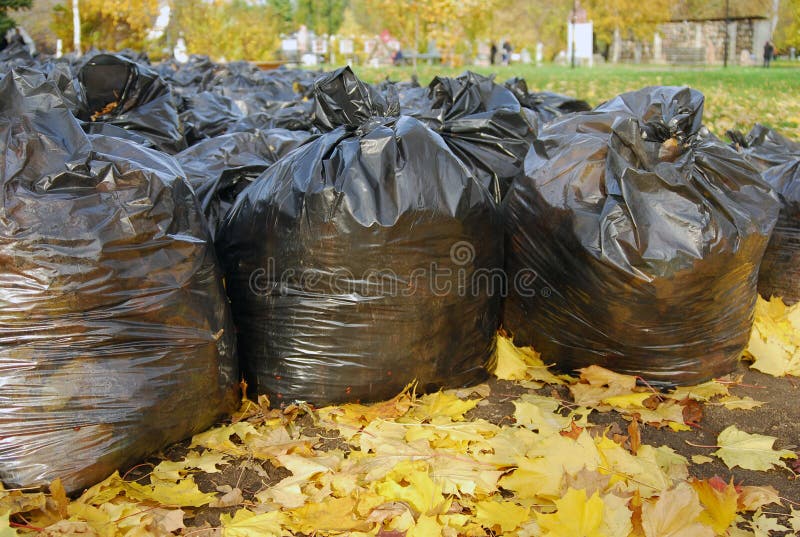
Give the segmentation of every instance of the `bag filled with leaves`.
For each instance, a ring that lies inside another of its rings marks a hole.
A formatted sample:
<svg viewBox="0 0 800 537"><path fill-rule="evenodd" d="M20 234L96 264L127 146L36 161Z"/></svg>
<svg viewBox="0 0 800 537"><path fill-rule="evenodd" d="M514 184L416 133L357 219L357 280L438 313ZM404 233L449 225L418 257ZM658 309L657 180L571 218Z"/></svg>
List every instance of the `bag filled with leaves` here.
<svg viewBox="0 0 800 537"><path fill-rule="evenodd" d="M753 318L759 265L778 213L778 200L751 165L702 126L703 94L687 88L651 87L617 97L590 112L567 116L549 123L539 134L540 140L526 157L525 177L514 184L506 199L506 266L510 283L502 322L519 346L532 344L546 360L566 371L595 364L656 383L673 384L696 383L731 371L747 342Z"/></svg>
<svg viewBox="0 0 800 537"><path fill-rule="evenodd" d="M179 117L176 102L168 83L149 67L121 55L99 54L90 59L77 73L83 94L78 117L87 123L86 128L89 133L102 133L104 123L133 132L150 140L155 147L169 154L176 153L187 147Z"/></svg>
<svg viewBox="0 0 800 537"><path fill-rule="evenodd" d="M761 173L765 181L770 184L779 196L781 203L780 215L765 253L759 274L758 288L760 293L768 299L772 296L781 296L788 305L800 302L800 144L788 139L767 127L756 124L747 136L737 132L729 133L735 144L749 162L753 164Z"/></svg>
<svg viewBox="0 0 800 537"><path fill-rule="evenodd" d="M275 129L267 131L243 132L224 135L204 140L175 156L195 191L208 221L212 237L216 236L220 223L240 192L279 159L304 143L310 138L311 134L305 131L291 131L284 129Z"/></svg>
<svg viewBox="0 0 800 537"><path fill-rule="evenodd" d="M239 336L239 349L245 376L258 393L268 393L276 403L303 400L318 404L349 401L374 401L392 397L415 379L421 391L482 381L494 347L499 311L499 293L494 293L488 280L502 265L501 223L498 210L489 193L450 150L439 135L414 118L398 115L398 106L356 78L348 67L323 76L315 82L317 127L324 133L277 162L239 195L222 226L217 241Z"/></svg>
<svg viewBox="0 0 800 537"><path fill-rule="evenodd" d="M514 77L506 81L504 85L515 95L525 111L532 114L532 122L536 127L537 133L540 126L556 118L569 113L587 111L591 110L591 106L585 101L563 95L550 92L530 92L526 82L523 78Z"/></svg>
<svg viewBox="0 0 800 537"><path fill-rule="evenodd" d="M513 180L522 174L525 157L534 139L534 131L523 114L519 102L509 90L495 83L493 79L469 72L455 78L437 77L429 84L425 98L421 98L418 90L405 91L401 104L402 113L418 118L439 133L451 149L465 164L480 182L490 190L498 202L503 198Z"/></svg>
<svg viewBox="0 0 800 537"><path fill-rule="evenodd" d="M234 332L217 262L200 208L181 170L171 157L122 139L85 134L51 81L36 87L19 84L13 73L0 80L0 118L2 203L0 207L0 481L11 488L44 485L59 477L68 491L77 491L161 448L208 428L220 417L236 408L238 379Z"/></svg>

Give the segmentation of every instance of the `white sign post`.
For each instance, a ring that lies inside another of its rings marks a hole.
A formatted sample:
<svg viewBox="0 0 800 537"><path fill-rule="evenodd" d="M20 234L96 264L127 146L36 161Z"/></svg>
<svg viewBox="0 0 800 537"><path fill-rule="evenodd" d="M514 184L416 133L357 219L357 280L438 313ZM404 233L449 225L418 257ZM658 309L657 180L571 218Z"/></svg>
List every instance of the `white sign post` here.
<svg viewBox="0 0 800 537"><path fill-rule="evenodd" d="M578 63L581 60L587 60L588 66L593 67L593 21L582 23L568 23L567 47L567 58L572 58L572 45L575 44L575 58Z"/></svg>

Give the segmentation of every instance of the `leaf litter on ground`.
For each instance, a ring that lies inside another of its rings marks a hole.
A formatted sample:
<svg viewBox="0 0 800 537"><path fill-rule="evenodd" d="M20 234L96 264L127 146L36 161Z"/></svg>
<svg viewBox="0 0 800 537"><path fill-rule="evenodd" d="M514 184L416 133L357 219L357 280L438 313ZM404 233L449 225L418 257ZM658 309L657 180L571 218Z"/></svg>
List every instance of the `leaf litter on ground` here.
<svg viewBox="0 0 800 537"><path fill-rule="evenodd" d="M496 377L511 387L507 414L495 420L479 417L478 409L492 394L488 384L418 396L413 384L389 401L369 405L347 404L315 409L301 403L277 410L264 395L254 402L246 399L231 422L194 436L179 460L163 458L143 475L121 476L118 472L70 500L57 479L47 492L0 489L0 535L67 535L146 537L168 535L220 535L230 537L315 535L340 535L392 537L509 535L555 537L792 535L800 525L799 505L768 486L749 486L717 477L693 478L692 468L719 459L729 467L793 474L785 462L798 456L791 449L774 449L775 437L741 431L734 425L722 431L706 455L692 455L691 462L671 448L642 442L643 427L685 432L701 425L704 404L747 411L761 402L729 393L736 380L716 380L663 393L634 378L591 365L573 377L554 373L533 349L516 347L502 334L498 337ZM759 370L776 375L797 375L800 312L775 300L759 300L753 334L746 355ZM592 414L615 412L628 421L627 431L593 423ZM209 490L194 478L203 476L212 483L226 472L239 477ZM246 469L252 470L251 490L240 483ZM215 511L200 524L198 513Z"/></svg>

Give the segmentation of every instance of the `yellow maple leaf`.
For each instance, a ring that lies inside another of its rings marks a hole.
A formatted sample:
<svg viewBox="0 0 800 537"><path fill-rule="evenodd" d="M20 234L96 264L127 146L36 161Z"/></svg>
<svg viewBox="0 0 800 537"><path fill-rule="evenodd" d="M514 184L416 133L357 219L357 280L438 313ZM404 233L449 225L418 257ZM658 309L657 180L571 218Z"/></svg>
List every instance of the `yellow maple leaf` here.
<svg viewBox="0 0 800 537"><path fill-rule="evenodd" d="M223 537L281 537L285 535L291 535L291 533L282 529L282 525L286 522L286 515L279 511L273 511L261 514L256 514L246 509L241 509L232 516L227 514L222 514L220 518Z"/></svg>
<svg viewBox="0 0 800 537"><path fill-rule="evenodd" d="M698 495L700 501L705 509L700 515L699 520L712 528L717 535L724 535L736 517L739 494L731 481L720 491L706 480L692 480L691 485Z"/></svg>
<svg viewBox="0 0 800 537"><path fill-rule="evenodd" d="M404 415L411 407L415 399L414 389L416 384L412 383L406 387L403 391L390 400L369 405L355 404L347 404L339 406L329 406L321 409L316 413L323 424L332 428L347 427L356 431L362 427L377 419L392 419Z"/></svg>
<svg viewBox="0 0 800 537"><path fill-rule="evenodd" d="M565 384L564 380L550 371L548 366L542 361L539 353L529 347L516 347L511 339L502 335L498 335L497 339L495 367L492 372L496 377L502 380L536 380L551 384Z"/></svg>
<svg viewBox="0 0 800 537"><path fill-rule="evenodd" d="M684 482L669 490L663 491L657 499L644 501L642 505L642 525L646 537L712 537L716 534L712 528L698 521L699 516L703 512L703 508L696 493L693 488Z"/></svg>
<svg viewBox="0 0 800 537"><path fill-rule="evenodd" d="M739 430L735 425L731 425L721 432L717 439L718 450L712 453L719 457L730 468L737 466L746 469L760 471L767 471L774 467L785 467L785 463L780 459L785 458L797 458L796 454L788 450L773 450L774 437L757 434L752 434Z"/></svg>
<svg viewBox="0 0 800 537"><path fill-rule="evenodd" d="M720 396L725 396L729 394L729 389L727 385L715 380L713 380L694 386L681 386L669 393L664 394L665 397L669 397L680 401L687 398L702 402L709 401L715 397Z"/></svg>
<svg viewBox="0 0 800 537"><path fill-rule="evenodd" d="M475 407L479 401L478 399L464 400L460 399L451 391L446 391L426 395L420 398L411 410L407 413L406 417L410 419L429 420L441 417L454 421L459 421L464 420L464 414Z"/></svg>
<svg viewBox="0 0 800 537"><path fill-rule="evenodd" d="M788 308L780 298L773 297L768 302L758 296L755 311L754 326L744 355L753 361L751 367L774 376L795 375L800 377L800 303Z"/></svg>
<svg viewBox="0 0 800 537"><path fill-rule="evenodd" d="M558 401L550 397L546 397L533 394L524 394L518 399L513 402L515 408L514 417L517 424L535 429L544 434L555 434L564 429L569 427L572 422L572 417L561 415L558 411L560 405Z"/></svg>
<svg viewBox="0 0 800 537"><path fill-rule="evenodd" d="M557 511L552 514L537 513L537 520L543 532L543 537L611 537L602 532L604 505L603 501L597 492L587 499L586 490L568 489L566 493L562 498L555 501Z"/></svg>
<svg viewBox="0 0 800 537"><path fill-rule="evenodd" d="M187 476L176 483L164 481L157 481L150 485L143 485L133 482L125 482L125 493L129 498L141 500L150 500L165 505L193 507L200 507L211 502L216 498L214 493L204 493L200 491L192 476Z"/></svg>
<svg viewBox="0 0 800 537"><path fill-rule="evenodd" d="M331 498L319 503L311 503L287 512L293 523L292 527L299 531L306 533L339 532L347 532L355 530L362 531L368 530L371 525L356 514L357 500L351 497L337 498Z"/></svg>
<svg viewBox="0 0 800 537"><path fill-rule="evenodd" d="M383 497L388 501L400 501L405 502L413 508L418 514L437 514L442 511L446 502L443 493L441 484L437 483L431 478L428 465L423 462L416 462L407 460L399 463L389 472L384 480L375 484L375 492Z"/></svg>
<svg viewBox="0 0 800 537"><path fill-rule="evenodd" d="M596 365L580 369L580 382L573 384L569 388L577 405L596 407L603 407L602 401L607 398L634 393L636 386L636 379L632 376L619 374Z"/></svg>
<svg viewBox="0 0 800 537"><path fill-rule="evenodd" d="M429 537L439 535L441 535L442 527L434 516L420 515L415 523L406 533L406 537Z"/></svg>
<svg viewBox="0 0 800 537"><path fill-rule="evenodd" d="M235 433L242 441L246 443L251 435L258 435L258 431L249 423L243 421L214 428L194 436L191 443L190 447L194 447L199 446L229 454L236 456L247 456L247 449L240 445L234 444L230 439Z"/></svg>
<svg viewBox="0 0 800 537"><path fill-rule="evenodd" d="M489 499L483 501L475 502L476 515L475 520L480 524L490 530L498 528L504 533L512 532L516 529L524 522L529 519L530 513L529 508L518 505L508 500L498 501Z"/></svg>
<svg viewBox="0 0 800 537"><path fill-rule="evenodd" d="M17 537L18 533L15 529L10 526L9 516L10 516L9 512L5 511L0 513L0 537Z"/></svg>

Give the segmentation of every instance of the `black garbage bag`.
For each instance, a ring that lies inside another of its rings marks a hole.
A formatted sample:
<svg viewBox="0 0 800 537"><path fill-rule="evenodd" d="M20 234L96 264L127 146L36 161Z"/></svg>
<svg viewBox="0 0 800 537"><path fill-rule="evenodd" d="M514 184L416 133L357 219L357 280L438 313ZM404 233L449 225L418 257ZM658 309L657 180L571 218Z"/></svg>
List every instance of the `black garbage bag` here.
<svg viewBox="0 0 800 537"><path fill-rule="evenodd" d="M67 491L78 491L168 445L210 427L220 416L236 409L238 380L234 334L219 268L196 198L173 158L119 138L85 135L51 81L38 88L21 87L11 75L0 80L0 118L2 203L0 207L0 481L11 487L38 486L60 477Z"/></svg>
<svg viewBox="0 0 800 537"><path fill-rule="evenodd" d="M525 162L526 177L514 183L504 206L506 226L506 267L510 283L502 321L519 345L533 345L545 359L566 371L594 364L661 384L694 384L731 371L747 342L755 305L758 268L778 211L777 199L750 164L702 127L703 94L687 88L653 87L621 95L591 112L567 116L547 124Z"/></svg>
<svg viewBox="0 0 800 537"><path fill-rule="evenodd" d="M162 78L168 82L173 92L177 96L185 98L207 90L212 85L215 78L222 68L210 60L209 56L197 55L190 55L187 63L180 63L174 60L162 62L152 67Z"/></svg>
<svg viewBox="0 0 800 537"><path fill-rule="evenodd" d="M242 118L228 125L227 132L253 132L259 130L284 129L299 131L315 131L313 116L314 105L313 101L296 101L298 102L274 103L265 103L257 109L258 111L248 113Z"/></svg>
<svg viewBox="0 0 800 537"><path fill-rule="evenodd" d="M780 214L763 259L759 273L758 290L764 297L781 296L788 305L800 301L800 143L790 140L771 129L762 125L756 124L747 136L737 132L729 132L734 143L747 159L761 172L764 179L777 193L781 202Z"/></svg>
<svg viewBox="0 0 800 537"><path fill-rule="evenodd" d="M244 114L232 99L210 92L202 92L184 99L184 109L180 114L180 119L184 126L185 137L190 146L201 140L218 136L226 133L231 124L244 118Z"/></svg>
<svg viewBox="0 0 800 537"><path fill-rule="evenodd" d="M469 72L455 78L437 77L430 83L426 100L420 99L419 92L412 89L406 89L406 98L411 107L402 109L403 113L416 117L438 132L458 157L467 165L478 180L491 191L497 201L502 199L514 179L522 174L524 161L535 135L521 110L519 102L509 90L495 83L493 79Z"/></svg>
<svg viewBox="0 0 800 537"><path fill-rule="evenodd" d="M279 159L304 143L311 137L310 133L303 131L291 131L284 129L275 129L268 131L243 132L224 135L205 140L176 155L176 159L181 166L195 191L207 219L212 236L215 237L220 223L240 192Z"/></svg>
<svg viewBox="0 0 800 537"><path fill-rule="evenodd" d="M414 118L398 115L397 107L355 77L348 67L323 76L316 83L316 121L323 134L278 161L240 194L224 222L217 241L239 336L240 359L247 379L258 393L268 393L276 403L302 399L317 404L350 401L372 401L393 397L415 378L421 391L478 382L486 376L485 368L493 353L501 293L492 293L490 280L502 266L499 213L487 189L481 186L436 133Z"/></svg>
<svg viewBox="0 0 800 537"><path fill-rule="evenodd" d="M525 79L514 77L505 82L505 87L512 91L524 108L533 112L538 120L536 124L540 126L560 116L570 113L587 111L591 110L591 106L585 101L563 95L550 92L530 92Z"/></svg>
<svg viewBox="0 0 800 537"><path fill-rule="evenodd" d="M146 65L137 63L121 55L100 54L91 58L77 74L83 90L81 107L77 117L90 124L87 129L89 133L99 132L90 125L96 123L107 123L132 131L149 139L162 151L173 154L187 148L175 101L168 84Z"/></svg>

